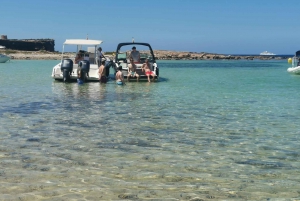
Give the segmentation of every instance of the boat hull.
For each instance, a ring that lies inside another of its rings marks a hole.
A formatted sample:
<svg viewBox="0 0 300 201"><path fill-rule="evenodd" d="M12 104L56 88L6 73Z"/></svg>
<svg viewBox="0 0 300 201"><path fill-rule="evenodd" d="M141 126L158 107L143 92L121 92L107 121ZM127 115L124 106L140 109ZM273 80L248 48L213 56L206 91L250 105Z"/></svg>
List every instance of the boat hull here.
<svg viewBox="0 0 300 201"><path fill-rule="evenodd" d="M87 81L99 81L98 70L98 66L95 64L91 64L90 67L89 75L86 80ZM61 63L58 63L53 69L52 74L52 78L55 80L59 81L63 81L64 80L63 76L63 72L61 70ZM73 70L70 76L70 81L77 81L78 75L77 77L77 72L78 64L74 64L73 66Z"/></svg>
<svg viewBox="0 0 300 201"><path fill-rule="evenodd" d="M0 55L0 63L4 63L8 61L9 59L10 61L10 57L9 57L5 55Z"/></svg>
<svg viewBox="0 0 300 201"><path fill-rule="evenodd" d="M291 67L287 69L287 73L288 72L292 74L300 75L300 66L296 66L298 67Z"/></svg>

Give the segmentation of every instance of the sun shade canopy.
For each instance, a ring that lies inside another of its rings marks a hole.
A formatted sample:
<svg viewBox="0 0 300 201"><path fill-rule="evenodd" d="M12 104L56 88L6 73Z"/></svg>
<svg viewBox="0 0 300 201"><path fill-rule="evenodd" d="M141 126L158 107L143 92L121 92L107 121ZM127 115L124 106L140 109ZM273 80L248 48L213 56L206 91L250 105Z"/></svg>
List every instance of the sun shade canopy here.
<svg viewBox="0 0 300 201"><path fill-rule="evenodd" d="M97 46L95 45L99 45L103 42L100 40L94 40L78 39L67 39L64 43L64 45L92 45Z"/></svg>

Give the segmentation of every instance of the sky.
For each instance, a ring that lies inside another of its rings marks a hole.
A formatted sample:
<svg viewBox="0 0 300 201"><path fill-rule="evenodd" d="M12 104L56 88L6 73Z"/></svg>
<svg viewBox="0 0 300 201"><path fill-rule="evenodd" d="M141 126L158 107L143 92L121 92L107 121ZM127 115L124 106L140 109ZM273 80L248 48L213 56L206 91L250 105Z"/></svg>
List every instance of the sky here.
<svg viewBox="0 0 300 201"><path fill-rule="evenodd" d="M280 54L293 54L300 49L300 0L285 1L281 0L162 0L85 0L1 0L0 24L0 35L7 35L8 39L55 39L55 51L62 51L63 42L67 39L85 39L88 35L88 39L103 40L101 46L104 52L109 51L115 51L118 43L129 42L134 38L135 42L149 42L154 50L163 50L218 53L223 54L258 54L264 51Z"/></svg>

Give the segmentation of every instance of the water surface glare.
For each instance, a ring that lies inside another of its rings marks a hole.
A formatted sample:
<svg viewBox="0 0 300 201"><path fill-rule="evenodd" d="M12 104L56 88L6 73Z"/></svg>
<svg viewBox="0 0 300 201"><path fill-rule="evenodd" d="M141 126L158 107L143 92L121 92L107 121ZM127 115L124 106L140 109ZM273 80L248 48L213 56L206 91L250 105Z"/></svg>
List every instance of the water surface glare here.
<svg viewBox="0 0 300 201"><path fill-rule="evenodd" d="M199 200L300 200L300 146L299 141L300 121L300 76L293 76L286 72L288 65L286 61L158 61L161 77L160 82L152 83L132 81L125 86L118 86L112 80L106 84L88 83L81 85L74 83L66 84L53 81L50 75L53 67L58 61L13 61L1 65L2 70L0 96L0 200Z"/></svg>

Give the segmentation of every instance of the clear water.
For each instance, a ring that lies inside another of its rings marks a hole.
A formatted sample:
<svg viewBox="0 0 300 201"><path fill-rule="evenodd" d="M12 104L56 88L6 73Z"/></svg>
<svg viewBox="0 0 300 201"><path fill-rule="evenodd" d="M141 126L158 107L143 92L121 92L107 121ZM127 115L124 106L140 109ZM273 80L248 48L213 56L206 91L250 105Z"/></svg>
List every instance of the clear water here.
<svg viewBox="0 0 300 201"><path fill-rule="evenodd" d="M300 127L300 76L293 76L286 72L288 65L286 61L159 61L161 81L157 83L131 82L124 86L119 86L111 81L106 84L88 83L80 86L76 83L66 84L53 81L50 75L53 67L58 61L13 61L1 65L0 112L0 200L169 200L300 200L300 145L299 141Z"/></svg>

